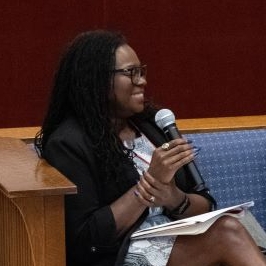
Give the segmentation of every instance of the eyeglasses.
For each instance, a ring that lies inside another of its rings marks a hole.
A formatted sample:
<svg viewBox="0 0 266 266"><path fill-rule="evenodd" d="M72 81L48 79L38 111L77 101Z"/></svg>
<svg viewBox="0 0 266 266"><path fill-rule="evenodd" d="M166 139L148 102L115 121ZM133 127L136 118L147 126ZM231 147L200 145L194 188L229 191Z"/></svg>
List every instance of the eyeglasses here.
<svg viewBox="0 0 266 266"><path fill-rule="evenodd" d="M147 65L141 65L143 66L139 66L122 69L116 69L111 72L117 73L121 73L123 75L130 77L131 79L132 84L137 86L138 85L139 85L140 78L142 77L146 78L147 72Z"/></svg>

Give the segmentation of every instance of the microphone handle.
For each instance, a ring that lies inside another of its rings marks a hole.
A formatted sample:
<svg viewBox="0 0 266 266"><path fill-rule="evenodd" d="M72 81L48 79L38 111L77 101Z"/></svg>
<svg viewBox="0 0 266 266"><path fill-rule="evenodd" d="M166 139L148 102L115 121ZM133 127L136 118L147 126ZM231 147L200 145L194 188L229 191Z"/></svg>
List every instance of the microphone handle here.
<svg viewBox="0 0 266 266"><path fill-rule="evenodd" d="M164 132L168 139L171 140L175 139L182 138L182 136L175 125L176 124L172 124L164 128Z"/></svg>
<svg viewBox="0 0 266 266"><path fill-rule="evenodd" d="M204 183L205 185L205 183L201 174L194 161L192 161L185 165L184 166L184 167L190 176L191 177L190 179L193 183L192 185L195 190L198 191L199 191L205 188ZM166 136L169 140L177 139L178 138L182 138L182 136L178 130L175 124L173 124L164 128L164 132Z"/></svg>
<svg viewBox="0 0 266 266"><path fill-rule="evenodd" d="M193 180L193 185L192 183L193 188L197 191L200 191L204 189L205 187L205 183L201 174L197 167L197 166L194 161L192 161L186 165L184 165L184 167L188 173L191 177L191 180Z"/></svg>

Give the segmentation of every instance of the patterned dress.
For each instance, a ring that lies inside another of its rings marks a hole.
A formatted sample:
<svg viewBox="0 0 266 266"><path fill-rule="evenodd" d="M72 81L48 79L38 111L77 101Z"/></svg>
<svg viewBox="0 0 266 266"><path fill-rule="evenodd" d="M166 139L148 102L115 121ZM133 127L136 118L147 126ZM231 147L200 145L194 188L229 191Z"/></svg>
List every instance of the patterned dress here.
<svg viewBox="0 0 266 266"><path fill-rule="evenodd" d="M126 266L165 266L167 263L173 246L176 238L176 236L165 236L161 237L153 237L145 239L131 240L130 246L123 265ZM132 149L133 159L139 173L140 174L148 169L151 160L152 154L155 148L153 144L143 135L129 142L125 141L124 144L126 147ZM160 207L150 207L149 210L149 214L145 220L138 229L144 229L156 225L162 224L170 221L170 219L163 214L163 209Z"/></svg>

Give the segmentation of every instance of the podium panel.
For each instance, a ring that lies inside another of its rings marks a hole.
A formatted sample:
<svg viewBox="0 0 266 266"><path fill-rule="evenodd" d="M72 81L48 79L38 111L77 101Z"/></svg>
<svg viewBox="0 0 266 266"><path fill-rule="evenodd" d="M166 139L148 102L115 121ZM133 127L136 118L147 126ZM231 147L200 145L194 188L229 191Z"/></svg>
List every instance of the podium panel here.
<svg viewBox="0 0 266 266"><path fill-rule="evenodd" d="M64 218L64 195L69 194L76 193L76 187L64 176L51 166L44 159L39 159L35 151L21 140L8 138L0 138L0 266L65 266L65 241Z"/></svg>

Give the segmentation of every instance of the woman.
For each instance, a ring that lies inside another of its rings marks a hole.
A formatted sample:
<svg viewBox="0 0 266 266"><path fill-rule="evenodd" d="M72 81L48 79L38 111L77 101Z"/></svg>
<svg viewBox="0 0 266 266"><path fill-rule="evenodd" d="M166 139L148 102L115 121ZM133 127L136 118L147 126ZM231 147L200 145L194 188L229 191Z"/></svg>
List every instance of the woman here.
<svg viewBox="0 0 266 266"><path fill-rule="evenodd" d="M167 143L164 136L154 123L155 108L145 102L146 66L142 65L136 53L127 43L124 37L118 33L98 30L81 34L71 43L63 57L56 75L50 105L41 130L36 139L36 145L43 157L77 185L78 195L67 196L65 201L66 215L67 266L103 265L203 265L266 266L265 261L252 239L238 221L229 217L220 218L206 233L196 236L164 237L130 242L130 236L137 228L165 222L206 212L212 209L213 201L206 186L197 192L193 187L182 166L193 160L198 151L190 142L184 139L176 139Z"/></svg>

